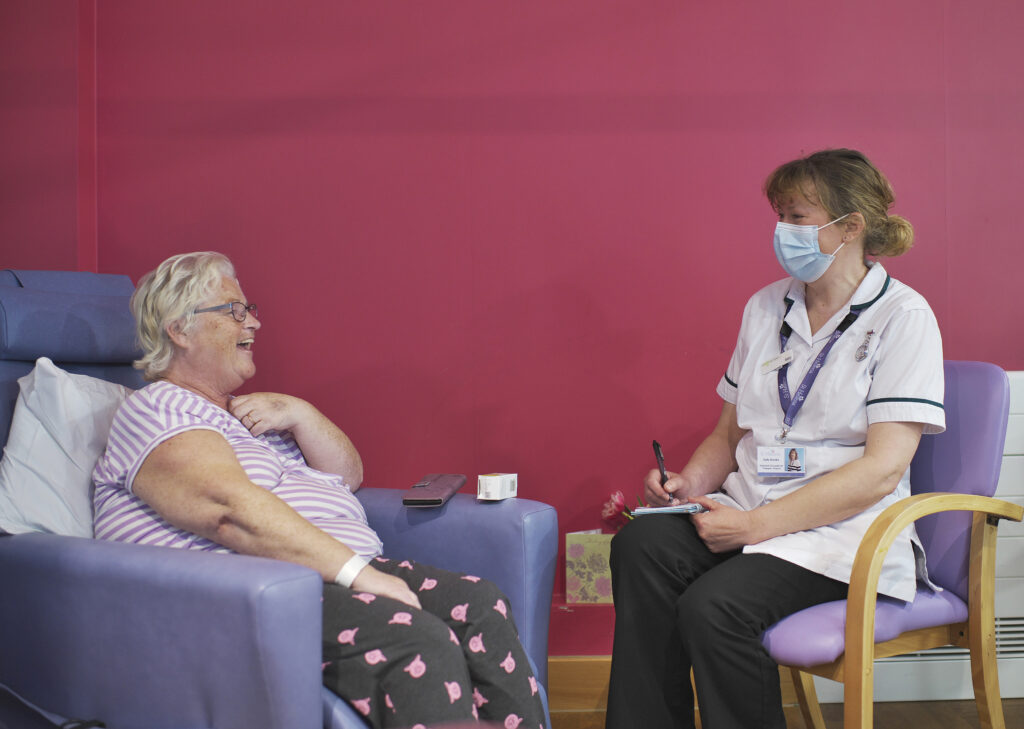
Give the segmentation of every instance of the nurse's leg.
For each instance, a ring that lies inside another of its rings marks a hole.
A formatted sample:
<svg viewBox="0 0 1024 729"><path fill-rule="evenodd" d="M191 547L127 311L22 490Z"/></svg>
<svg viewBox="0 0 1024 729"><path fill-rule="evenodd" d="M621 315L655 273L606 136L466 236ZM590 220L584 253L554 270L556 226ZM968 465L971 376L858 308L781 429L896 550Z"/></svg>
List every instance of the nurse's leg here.
<svg viewBox="0 0 1024 729"><path fill-rule="evenodd" d="M773 556L760 554L741 554L709 571L695 582L679 600L677 619L686 653L692 661L703 729L730 727L782 729L786 726L781 704L778 667L761 644L762 632L782 618L810 606L847 597L848 586Z"/></svg>
<svg viewBox="0 0 1024 729"><path fill-rule="evenodd" d="M688 515L652 515L639 517L625 525L613 539L610 558L615 606L615 632L606 724L607 729L655 729L693 726L693 698L689 678L690 662L685 654L676 623L676 603L688 586L702 574L736 554L717 555L710 552L697 535Z"/></svg>

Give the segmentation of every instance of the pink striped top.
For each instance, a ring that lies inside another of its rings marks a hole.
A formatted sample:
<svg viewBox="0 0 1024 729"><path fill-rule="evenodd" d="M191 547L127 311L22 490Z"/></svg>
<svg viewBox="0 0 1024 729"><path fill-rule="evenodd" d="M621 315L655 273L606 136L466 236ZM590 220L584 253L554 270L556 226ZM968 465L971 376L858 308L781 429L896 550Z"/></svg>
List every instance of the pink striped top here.
<svg viewBox="0 0 1024 729"><path fill-rule="evenodd" d="M319 471L307 465L296 441L286 432L271 432L255 437L232 415L196 394L161 380L130 395L115 416L105 452L94 469L94 536L100 539L220 552L232 551L214 542L171 525L132 492L132 483L141 465L152 450L167 439L188 430L205 429L221 433L230 444L247 475L255 484L274 493L307 520L362 555L370 557L381 554L382 545L376 534L369 526L362 506L340 476Z"/></svg>

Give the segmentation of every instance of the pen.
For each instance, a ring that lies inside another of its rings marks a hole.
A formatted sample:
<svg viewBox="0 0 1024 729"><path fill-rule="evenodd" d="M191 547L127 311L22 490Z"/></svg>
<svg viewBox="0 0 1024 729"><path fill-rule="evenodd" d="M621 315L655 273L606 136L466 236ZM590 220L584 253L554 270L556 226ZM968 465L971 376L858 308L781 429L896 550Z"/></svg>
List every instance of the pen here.
<svg viewBox="0 0 1024 729"><path fill-rule="evenodd" d="M653 447L661 477L661 484L663 485L667 482L668 478L665 467L663 453L660 445L657 440L653 440Z"/></svg>

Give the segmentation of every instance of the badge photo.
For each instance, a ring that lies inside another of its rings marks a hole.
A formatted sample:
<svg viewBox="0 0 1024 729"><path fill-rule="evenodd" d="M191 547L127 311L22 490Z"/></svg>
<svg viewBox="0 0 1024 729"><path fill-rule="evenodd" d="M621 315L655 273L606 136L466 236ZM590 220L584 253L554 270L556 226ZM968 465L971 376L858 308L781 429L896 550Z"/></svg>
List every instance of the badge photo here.
<svg viewBox="0 0 1024 729"><path fill-rule="evenodd" d="M787 478L801 477L806 475L806 449L802 447L786 446L762 446L757 448L758 475L762 477Z"/></svg>

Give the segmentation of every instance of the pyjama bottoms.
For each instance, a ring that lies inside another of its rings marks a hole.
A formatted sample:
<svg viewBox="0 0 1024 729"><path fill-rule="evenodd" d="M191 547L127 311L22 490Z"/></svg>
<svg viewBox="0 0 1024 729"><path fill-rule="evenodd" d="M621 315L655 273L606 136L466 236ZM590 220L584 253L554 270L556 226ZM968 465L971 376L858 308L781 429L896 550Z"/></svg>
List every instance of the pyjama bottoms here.
<svg viewBox="0 0 1024 729"><path fill-rule="evenodd" d="M611 565L616 619L606 729L694 727L693 696L689 676L692 667L703 729L785 729L778 667L761 645L761 633L783 617L813 605L846 598L849 586L770 555L733 552L716 555L707 549L687 515L657 515L640 517L626 524L612 540Z"/></svg>
<svg viewBox="0 0 1024 729"><path fill-rule="evenodd" d="M418 563L378 558L371 563L376 569L401 578L419 598L423 611L393 599L356 591L333 584L325 584L323 595L323 684L353 705L373 727L426 727L447 722L488 720L510 729L543 729L544 714L537 685L504 595L493 583L474 576L457 574Z"/></svg>

